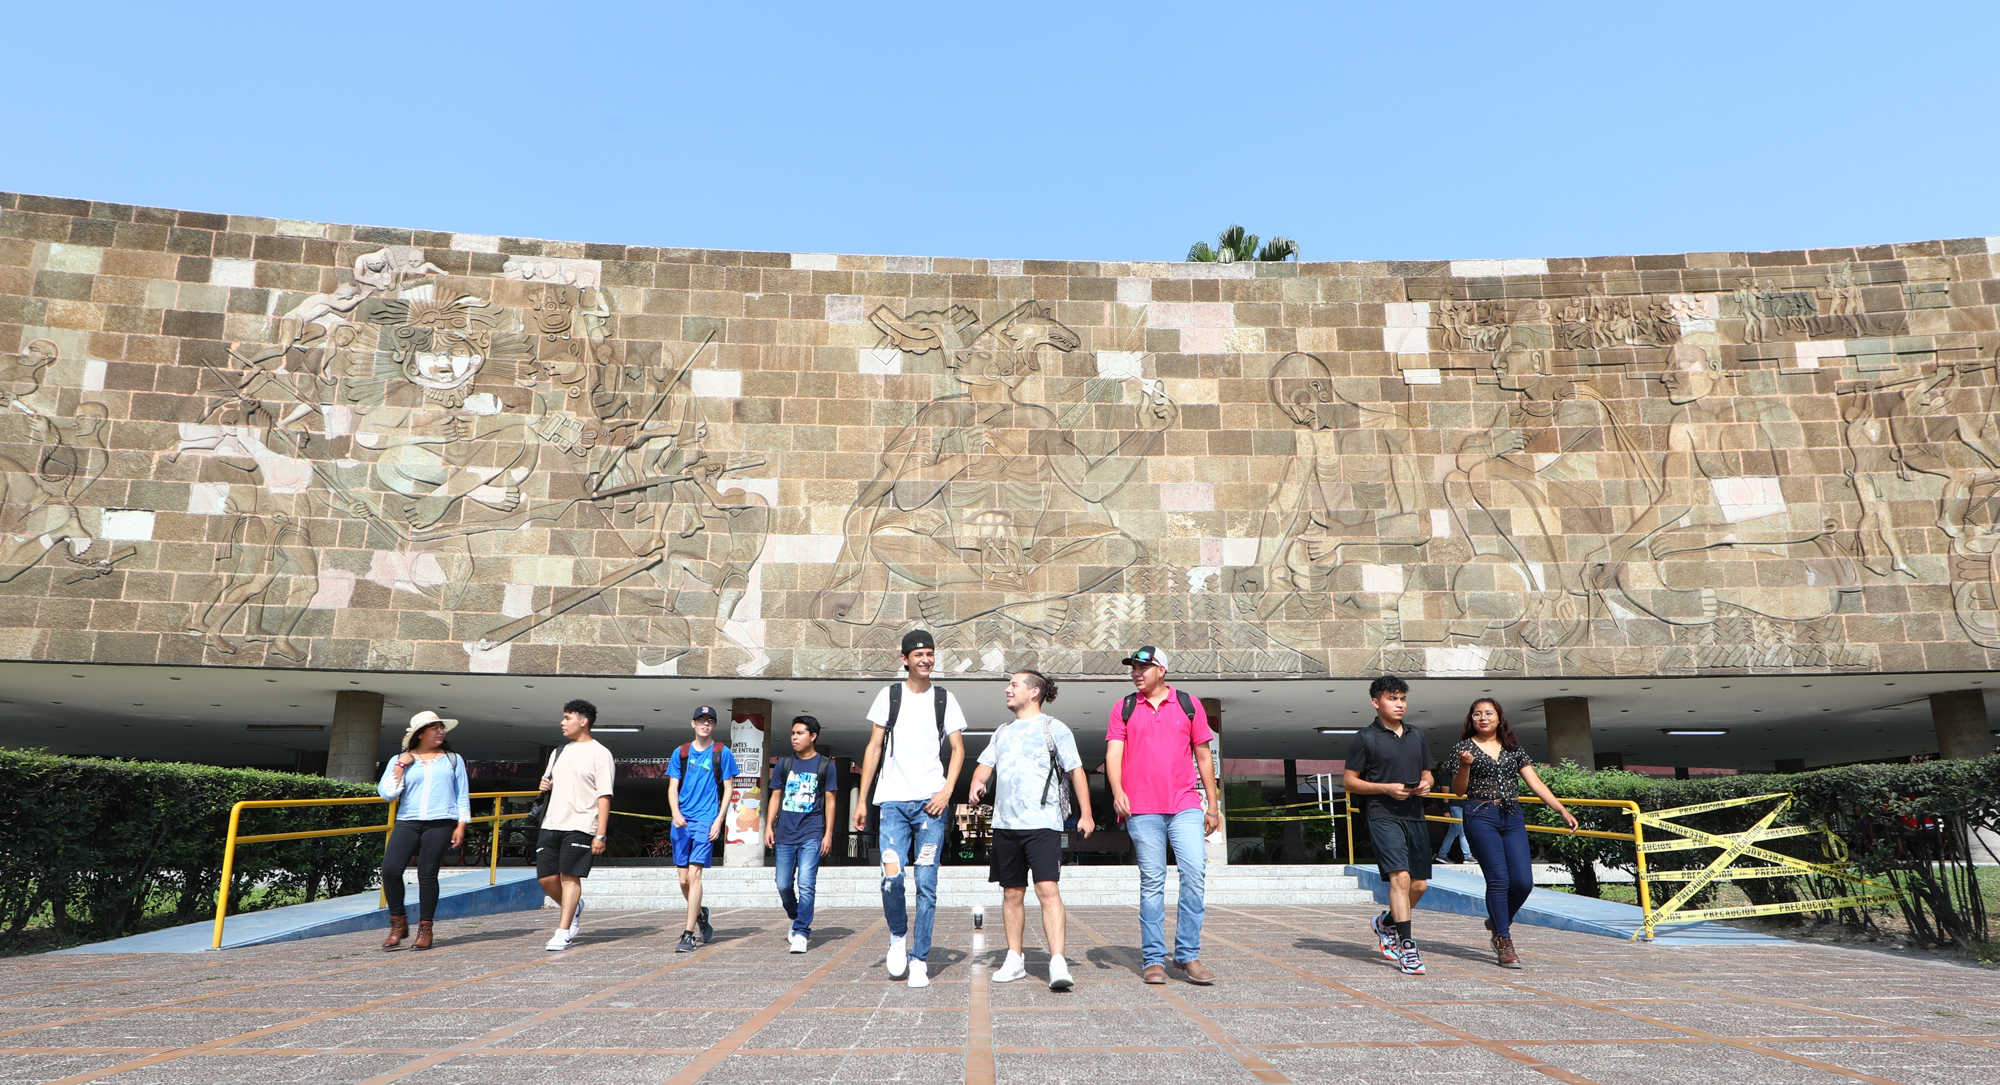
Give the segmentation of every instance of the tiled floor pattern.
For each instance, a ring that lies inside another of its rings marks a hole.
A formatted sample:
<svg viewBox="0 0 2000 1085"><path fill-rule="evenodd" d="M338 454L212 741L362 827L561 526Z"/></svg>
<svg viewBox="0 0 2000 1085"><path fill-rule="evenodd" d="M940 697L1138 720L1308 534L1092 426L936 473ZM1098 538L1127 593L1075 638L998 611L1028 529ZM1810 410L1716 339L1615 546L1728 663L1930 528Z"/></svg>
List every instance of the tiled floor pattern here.
<svg viewBox="0 0 2000 1085"><path fill-rule="evenodd" d="M1045 988L1045 955L1030 950L1031 978L1002 986L987 979L1005 943L991 927L977 953L966 906L941 911L929 989L911 990L880 968L887 935L878 912L823 912L810 955L787 954L778 910L718 913L718 940L695 955L672 954L679 916L662 912L590 914L576 949L547 954L548 912L445 923L436 950L383 953L369 934L204 955L44 956L0 962L0 1084L101 1082L110 1085L344 1083L660 1083L959 1082L1034 1085L1060 1082L1343 1083L1410 1082L1797 1085L1859 1081L1903 1085L1989 1085L2000 1080L2000 973L1827 947L1655 948L1539 929L1520 930L1526 970L1493 967L1477 920L1422 914L1417 932L1431 973L1407 978L1375 956L1365 908L1210 908L1203 955L1222 979L1215 987L1140 984L1135 908L1073 909L1069 953L1079 985L1067 994ZM1030 913L1030 944L1039 944L1038 914Z"/></svg>

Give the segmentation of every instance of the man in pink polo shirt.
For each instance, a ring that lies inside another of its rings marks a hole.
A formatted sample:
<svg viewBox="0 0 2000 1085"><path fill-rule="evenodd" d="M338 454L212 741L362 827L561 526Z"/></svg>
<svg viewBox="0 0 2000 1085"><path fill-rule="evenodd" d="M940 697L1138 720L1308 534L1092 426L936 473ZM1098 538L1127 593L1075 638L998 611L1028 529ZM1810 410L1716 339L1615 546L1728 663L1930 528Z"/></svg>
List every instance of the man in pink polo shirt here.
<svg viewBox="0 0 2000 1085"><path fill-rule="evenodd" d="M1140 870L1140 919L1145 983L1165 984L1164 887L1168 844L1172 845L1179 876L1179 895L1173 963L1192 984L1210 985L1216 977L1200 960L1200 931L1204 916L1205 837L1220 826L1220 803L1210 742L1215 738L1199 700L1166 684L1167 658L1153 646L1144 646L1124 660L1137 691L1113 704L1108 720L1106 769L1117 815L1125 820Z"/></svg>

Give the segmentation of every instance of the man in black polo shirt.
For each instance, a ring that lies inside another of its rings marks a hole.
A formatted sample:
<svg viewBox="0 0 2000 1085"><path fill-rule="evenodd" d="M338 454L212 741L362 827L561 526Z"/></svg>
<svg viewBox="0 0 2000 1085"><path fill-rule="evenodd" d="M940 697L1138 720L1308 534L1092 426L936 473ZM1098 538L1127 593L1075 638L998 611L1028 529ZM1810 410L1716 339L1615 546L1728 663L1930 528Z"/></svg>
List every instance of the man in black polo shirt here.
<svg viewBox="0 0 2000 1085"><path fill-rule="evenodd" d="M1423 732L1404 723L1409 687L1401 678L1384 675L1371 682L1369 694L1377 719L1351 739L1342 784L1350 795L1361 796L1380 875L1388 885L1389 909L1370 922L1383 955L1407 975L1424 975L1425 969L1412 938L1412 909L1427 887L1432 853L1422 799L1433 787L1432 756Z"/></svg>

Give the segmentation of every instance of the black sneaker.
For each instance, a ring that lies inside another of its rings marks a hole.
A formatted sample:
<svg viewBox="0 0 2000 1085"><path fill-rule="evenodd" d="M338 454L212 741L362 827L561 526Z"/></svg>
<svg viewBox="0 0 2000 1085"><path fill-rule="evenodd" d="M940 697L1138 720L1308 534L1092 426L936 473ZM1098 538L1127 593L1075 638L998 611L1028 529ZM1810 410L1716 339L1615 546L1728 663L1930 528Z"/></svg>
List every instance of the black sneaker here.
<svg viewBox="0 0 2000 1085"><path fill-rule="evenodd" d="M699 948L694 931L683 930L675 948L674 953L682 953L693 952Z"/></svg>
<svg viewBox="0 0 2000 1085"><path fill-rule="evenodd" d="M701 943L706 944L712 941L714 936L714 930L710 922L709 909L705 906L700 909L698 920L698 925Z"/></svg>

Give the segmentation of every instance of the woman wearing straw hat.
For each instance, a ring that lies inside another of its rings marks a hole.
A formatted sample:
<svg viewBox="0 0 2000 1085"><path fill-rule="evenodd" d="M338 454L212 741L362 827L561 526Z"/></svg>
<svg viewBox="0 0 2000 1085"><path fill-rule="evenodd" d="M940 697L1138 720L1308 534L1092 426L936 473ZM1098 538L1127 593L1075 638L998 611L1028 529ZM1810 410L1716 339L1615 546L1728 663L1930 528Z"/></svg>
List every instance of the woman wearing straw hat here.
<svg viewBox="0 0 2000 1085"><path fill-rule="evenodd" d="M403 873L413 856L417 858L420 913L413 949L424 950L432 946L434 914L439 897L439 869L446 849L461 846L470 817L469 787L463 759L452 752L445 735L459 723L425 710L412 717L402 743L402 751L387 767L377 790L385 800L402 800L386 849L382 872L383 889L390 915L390 932L382 948L396 949L410 932L405 909Z"/></svg>

